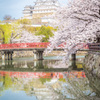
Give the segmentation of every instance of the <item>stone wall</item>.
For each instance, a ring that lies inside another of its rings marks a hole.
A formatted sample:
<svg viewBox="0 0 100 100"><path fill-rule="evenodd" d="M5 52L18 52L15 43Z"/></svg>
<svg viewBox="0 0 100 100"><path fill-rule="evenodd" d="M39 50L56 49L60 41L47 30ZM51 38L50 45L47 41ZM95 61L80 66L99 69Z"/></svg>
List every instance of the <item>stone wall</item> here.
<svg viewBox="0 0 100 100"><path fill-rule="evenodd" d="M14 51L13 56L13 58L20 57L33 57L34 55L33 51ZM58 54L59 54L63 51L52 51L52 52L47 54L45 53L42 55L47 56L58 56ZM0 60L1 58L1 52L0 54Z"/></svg>
<svg viewBox="0 0 100 100"><path fill-rule="evenodd" d="M16 57L33 57L34 55L33 51L14 51L13 57L15 58Z"/></svg>
<svg viewBox="0 0 100 100"><path fill-rule="evenodd" d="M98 53L89 53L85 58L83 67L87 78L88 78L89 82L90 85L93 90L97 95L99 98L100 96L100 54Z"/></svg>
<svg viewBox="0 0 100 100"><path fill-rule="evenodd" d="M93 74L98 76L99 78L100 76L100 54L98 53L89 53L85 58L84 63L84 67Z"/></svg>
<svg viewBox="0 0 100 100"><path fill-rule="evenodd" d="M14 58L19 57L30 57L34 56L34 55L33 51L14 51L13 56ZM1 51L0 53L0 60L1 58Z"/></svg>

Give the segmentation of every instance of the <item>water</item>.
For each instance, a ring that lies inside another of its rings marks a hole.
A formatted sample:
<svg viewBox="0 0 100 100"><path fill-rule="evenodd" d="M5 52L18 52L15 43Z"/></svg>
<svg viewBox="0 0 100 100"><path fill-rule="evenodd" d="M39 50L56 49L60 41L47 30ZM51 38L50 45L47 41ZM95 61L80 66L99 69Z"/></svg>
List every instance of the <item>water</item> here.
<svg viewBox="0 0 100 100"><path fill-rule="evenodd" d="M96 77L93 79L96 79L96 83L92 81L92 85L91 83L91 79L90 74L86 72L86 75L83 69L82 71L80 68L81 64L76 64L80 67L77 69L73 70L69 70L66 68L57 68L57 69L52 67L55 63L59 62L60 59L58 59L55 57L45 57L45 60L41 61L33 61L33 58L31 57L29 58L21 58L19 59L17 58L12 61L0 62L0 100L100 100L98 90L94 87L99 81Z"/></svg>

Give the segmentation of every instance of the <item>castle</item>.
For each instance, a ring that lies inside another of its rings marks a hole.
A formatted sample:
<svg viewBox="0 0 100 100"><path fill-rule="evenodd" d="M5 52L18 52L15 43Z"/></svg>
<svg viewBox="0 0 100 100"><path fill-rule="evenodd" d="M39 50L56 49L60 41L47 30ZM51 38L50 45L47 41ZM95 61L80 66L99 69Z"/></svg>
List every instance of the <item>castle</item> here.
<svg viewBox="0 0 100 100"><path fill-rule="evenodd" d="M49 16L55 13L57 9L60 5L58 1L59 0L36 0L35 5L33 6L25 6L23 12L24 17L22 18L26 19L30 19L31 20L33 24L40 24L44 25L48 24L48 23L53 21L54 19Z"/></svg>

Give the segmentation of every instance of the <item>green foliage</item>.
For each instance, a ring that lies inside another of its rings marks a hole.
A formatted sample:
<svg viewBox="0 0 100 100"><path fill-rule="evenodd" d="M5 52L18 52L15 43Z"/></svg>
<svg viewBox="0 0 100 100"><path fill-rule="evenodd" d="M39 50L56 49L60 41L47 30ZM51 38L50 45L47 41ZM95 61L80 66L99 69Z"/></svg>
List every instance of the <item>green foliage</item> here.
<svg viewBox="0 0 100 100"><path fill-rule="evenodd" d="M2 24L4 25L0 25L0 39L2 43L9 43L9 40L11 36L11 31L12 33L11 29L11 25L9 24Z"/></svg>
<svg viewBox="0 0 100 100"><path fill-rule="evenodd" d="M83 68L83 64L79 63L76 64L77 68Z"/></svg>
<svg viewBox="0 0 100 100"><path fill-rule="evenodd" d="M48 42L49 38L53 36L54 35L52 31L54 30L52 27L48 26L49 27L44 26L40 26L42 27L36 32L36 35L40 35L38 36L42 35L43 37L41 41L42 42Z"/></svg>
<svg viewBox="0 0 100 100"><path fill-rule="evenodd" d="M23 29L24 29L28 31L29 32L34 33L40 29L40 27L38 27L26 26L24 24Z"/></svg>
<svg viewBox="0 0 100 100"><path fill-rule="evenodd" d="M50 82L51 80L51 78L39 78L39 79L43 85L46 81Z"/></svg>
<svg viewBox="0 0 100 100"><path fill-rule="evenodd" d="M2 92L10 88L12 88L13 83L11 78L7 73L5 76L1 76L0 78L0 82L4 83L0 86L0 96L2 96Z"/></svg>
<svg viewBox="0 0 100 100"><path fill-rule="evenodd" d="M30 22L30 20L26 19L22 19L20 20L19 20L11 24L5 23L7 24L0 24L0 43L1 43L5 44L3 43L7 44L8 43L12 43L12 39L11 41L12 37L19 38L20 38L20 34L18 33L21 33L23 29L26 30L31 33L35 33L35 35L39 36L43 36L41 42L48 42L50 37L52 37L54 35L52 31L56 31L57 29L52 28L54 27L47 26L49 27L44 26L38 27L33 27L29 25L28 26L26 25L22 26L24 27L19 27L20 22L22 24L29 24Z"/></svg>
<svg viewBox="0 0 100 100"><path fill-rule="evenodd" d="M66 82L66 80L62 78L60 78L59 81L64 82Z"/></svg>
<svg viewBox="0 0 100 100"><path fill-rule="evenodd" d="M20 24L29 24L30 25L31 24L31 20L27 19L21 19L17 21L19 25Z"/></svg>
<svg viewBox="0 0 100 100"><path fill-rule="evenodd" d="M13 82L12 81L12 80L10 76L6 74L4 77L4 85L5 89L9 89L8 88L12 87Z"/></svg>
<svg viewBox="0 0 100 100"><path fill-rule="evenodd" d="M15 39L21 38L20 37L22 31L22 28L18 26L20 25L18 23L14 23L10 24L6 23L7 24L0 24L0 43L5 44L12 43L12 38ZM20 34L19 35L19 33L20 33Z"/></svg>

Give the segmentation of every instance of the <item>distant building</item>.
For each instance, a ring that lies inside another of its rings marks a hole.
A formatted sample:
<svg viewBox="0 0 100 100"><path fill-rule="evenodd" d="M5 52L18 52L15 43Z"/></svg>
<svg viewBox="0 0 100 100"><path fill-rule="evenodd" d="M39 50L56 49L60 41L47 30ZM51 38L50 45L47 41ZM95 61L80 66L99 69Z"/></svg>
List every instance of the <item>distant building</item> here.
<svg viewBox="0 0 100 100"><path fill-rule="evenodd" d="M49 16L55 13L57 9L60 5L58 1L59 0L36 0L35 4L32 8L32 6L25 6L23 11L24 17L22 18L31 19L34 25L35 24L48 24L48 23L53 21L54 19Z"/></svg>
<svg viewBox="0 0 100 100"><path fill-rule="evenodd" d="M33 8L32 6L25 6L23 11L24 17L24 18L28 19L32 19L32 18L33 10L32 12Z"/></svg>

